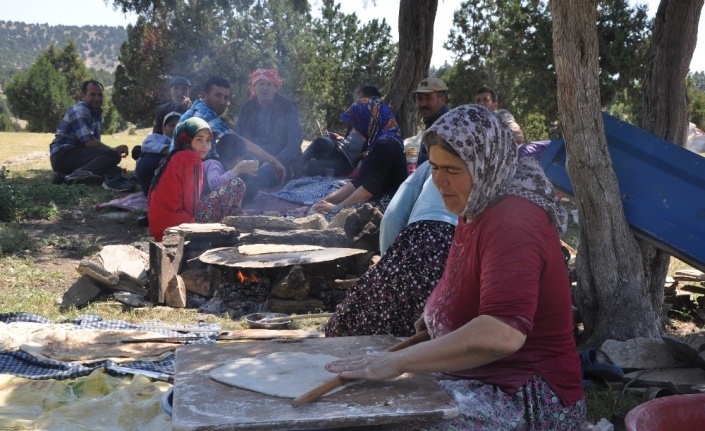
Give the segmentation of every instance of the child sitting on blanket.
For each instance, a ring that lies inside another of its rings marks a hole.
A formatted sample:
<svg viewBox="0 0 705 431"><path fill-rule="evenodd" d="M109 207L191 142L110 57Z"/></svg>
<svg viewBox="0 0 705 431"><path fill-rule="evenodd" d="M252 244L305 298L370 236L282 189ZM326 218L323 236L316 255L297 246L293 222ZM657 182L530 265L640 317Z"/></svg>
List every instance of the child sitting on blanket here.
<svg viewBox="0 0 705 431"><path fill-rule="evenodd" d="M157 133L151 133L146 137L141 146L134 146L132 156L136 161L135 174L142 190L145 196L148 194L150 185L154 176L155 172L161 161L166 155L172 142L172 135L175 128L181 115L177 112L170 112L164 118L162 128L163 134Z"/></svg>
<svg viewBox="0 0 705 431"><path fill-rule="evenodd" d="M227 133L217 142L216 147L217 158L209 158L203 162L204 176L204 182L201 194L201 198L197 208L196 221L201 222L220 222L225 217L239 214L246 189L245 182L241 177L245 175L256 176L259 168L259 162L255 160L243 160L246 150L246 144L240 137L232 133Z"/></svg>

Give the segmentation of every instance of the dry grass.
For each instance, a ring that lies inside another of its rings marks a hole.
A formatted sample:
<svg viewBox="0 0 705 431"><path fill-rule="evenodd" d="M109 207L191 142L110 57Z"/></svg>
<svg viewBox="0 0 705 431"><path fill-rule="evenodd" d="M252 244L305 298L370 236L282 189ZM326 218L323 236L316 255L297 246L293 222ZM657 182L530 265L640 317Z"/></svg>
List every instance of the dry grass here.
<svg viewBox="0 0 705 431"><path fill-rule="evenodd" d="M49 145L54 138L54 134L0 132L0 143L3 147L0 151L0 165L5 164L11 164L26 155L38 152L44 152L48 156L42 160L38 159L28 164L22 163L21 170L38 169L50 169L48 158ZM102 142L114 147L123 144L127 145L131 148L136 145L140 145L151 129L137 129L133 135L126 131L116 134L103 136ZM136 162L128 156L120 165L129 170L133 170Z"/></svg>

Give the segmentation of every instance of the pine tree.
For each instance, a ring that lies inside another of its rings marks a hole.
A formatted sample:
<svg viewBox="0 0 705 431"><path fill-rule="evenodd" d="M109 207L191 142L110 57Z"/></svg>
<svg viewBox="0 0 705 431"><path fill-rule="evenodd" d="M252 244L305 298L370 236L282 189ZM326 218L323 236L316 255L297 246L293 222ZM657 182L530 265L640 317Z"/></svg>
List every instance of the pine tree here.
<svg viewBox="0 0 705 431"><path fill-rule="evenodd" d="M62 73L57 70L47 57L42 55L33 64L27 72L16 75L8 85L6 91L9 103L15 115L28 121L27 127L28 131L44 133L54 131L65 111L73 102L67 90L66 79Z"/></svg>

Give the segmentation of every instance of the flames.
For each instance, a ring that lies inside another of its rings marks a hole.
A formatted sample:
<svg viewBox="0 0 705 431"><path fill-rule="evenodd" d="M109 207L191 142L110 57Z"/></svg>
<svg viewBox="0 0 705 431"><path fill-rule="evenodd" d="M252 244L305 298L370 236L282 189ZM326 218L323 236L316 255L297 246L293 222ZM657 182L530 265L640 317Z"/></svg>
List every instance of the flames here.
<svg viewBox="0 0 705 431"><path fill-rule="evenodd" d="M260 279L253 274L249 276L244 275L241 271L238 271L237 275L237 279L238 279L240 283L245 283L258 284L260 280L258 280Z"/></svg>

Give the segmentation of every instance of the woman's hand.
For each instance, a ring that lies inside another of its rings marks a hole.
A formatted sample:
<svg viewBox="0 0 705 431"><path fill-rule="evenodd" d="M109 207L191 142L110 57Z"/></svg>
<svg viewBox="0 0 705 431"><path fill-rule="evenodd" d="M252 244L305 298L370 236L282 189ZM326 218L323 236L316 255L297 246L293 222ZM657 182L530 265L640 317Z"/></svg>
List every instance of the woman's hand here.
<svg viewBox="0 0 705 431"><path fill-rule="evenodd" d="M399 353L380 352L356 357L340 359L325 365L325 369L332 373L337 373L341 378L350 379L385 380L392 379L404 373L397 369L395 360Z"/></svg>
<svg viewBox="0 0 705 431"><path fill-rule="evenodd" d="M279 181L279 185L285 182L287 178L287 169L279 161L275 159L272 163L273 168L275 176L276 176Z"/></svg>
<svg viewBox="0 0 705 431"><path fill-rule="evenodd" d="M336 141L342 141L344 138L340 135L334 132L330 132L330 130L328 133L330 138Z"/></svg>
<svg viewBox="0 0 705 431"><path fill-rule="evenodd" d="M422 316L414 323L414 327L417 334L418 333L422 331L427 329L426 323L424 317L423 313Z"/></svg>
<svg viewBox="0 0 705 431"><path fill-rule="evenodd" d="M322 200L313 205L311 209L316 212L321 214L325 214L336 210L338 205L325 201L326 200Z"/></svg>
<svg viewBox="0 0 705 431"><path fill-rule="evenodd" d="M259 166L259 162L256 160L243 160L235 165L232 170L236 176L240 176L242 174L246 174L252 176L256 176L258 172Z"/></svg>

